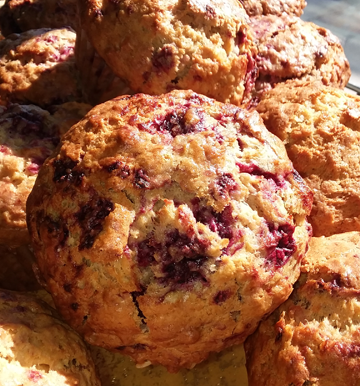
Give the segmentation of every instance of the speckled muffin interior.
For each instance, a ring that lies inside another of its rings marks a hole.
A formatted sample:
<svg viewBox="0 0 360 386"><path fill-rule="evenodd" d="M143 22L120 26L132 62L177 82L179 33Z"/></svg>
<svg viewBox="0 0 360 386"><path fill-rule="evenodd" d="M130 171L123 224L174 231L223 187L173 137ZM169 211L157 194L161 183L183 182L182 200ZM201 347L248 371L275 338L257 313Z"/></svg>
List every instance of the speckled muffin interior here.
<svg viewBox="0 0 360 386"><path fill-rule="evenodd" d="M359 165L360 143L360 98L337 89L323 86L321 83L288 81L284 84L280 84L267 94L257 108L261 115L267 128L284 141L289 157L292 161L295 168L314 192L314 205L309 219L312 225L315 236L328 235L349 231L360 231L360 202L359 195L360 169Z"/></svg>
<svg viewBox="0 0 360 386"><path fill-rule="evenodd" d="M54 104L58 104L70 101L81 101L82 96L78 78L78 72L75 62L74 51L76 35L74 31L66 28L53 30L44 28L11 35L6 39L0 41L0 103L17 102L27 104L31 103L42 107Z"/></svg>
<svg viewBox="0 0 360 386"><path fill-rule="evenodd" d="M116 2L110 0L96 1L81 2L82 26L96 50L118 76L129 81L130 87L136 92L142 92L150 94L160 94L176 89L190 89L221 101L239 104L252 87L257 74L253 59L255 50L248 27L246 13L237 0L216 0L204 1L188 0L146 1L128 0Z"/></svg>
<svg viewBox="0 0 360 386"><path fill-rule="evenodd" d="M13 386L53 385L62 386L100 386L91 356L81 338L66 325L57 318L54 310L30 294L0 290L0 381L2 385Z"/></svg>
<svg viewBox="0 0 360 386"><path fill-rule="evenodd" d="M6 0L0 9L0 27L4 35L7 36L12 33L21 33L32 29L47 28L55 28L70 27L77 31L79 24L79 17L77 9L77 4L76 0Z"/></svg>
<svg viewBox="0 0 360 386"><path fill-rule="evenodd" d="M250 18L250 25L258 51L256 59L259 75L255 84L255 97L261 99L262 93L274 87L277 83L292 79L313 80L318 79L325 85L344 88L349 80L351 72L349 64L339 39L328 30L313 23L304 21L297 17L284 14L280 16L269 15Z"/></svg>
<svg viewBox="0 0 360 386"><path fill-rule="evenodd" d="M27 219L39 268L59 310L68 322L85 336L90 343L131 355L138 364L164 364L171 372L183 367L190 368L207 357L208 353L243 341L255 328L260 319L287 298L298 275L300 262L305 251L311 230L305 219L311 208L312 195L289 161L281 141L266 130L257 114L201 96L191 91L174 91L154 98L143 94L112 100L96 107L66 134L56 154L48 159L42 168L27 204Z"/></svg>
<svg viewBox="0 0 360 386"><path fill-rule="evenodd" d="M301 16L306 5L306 0L239 0L245 9L249 16L264 15L268 15L268 14L280 16L284 13L291 15L297 16Z"/></svg>
<svg viewBox="0 0 360 386"><path fill-rule="evenodd" d="M360 235L357 231L327 237L313 238L310 243L310 249L303 261L300 277L290 298L265 321L261 323L258 331L246 341L247 366L250 386L282 386L286 385L301 386L307 385L320 386L337 386L343 384L350 386L358 386L360 381L359 369L360 365L359 353L360 341L359 333L360 315L359 291L360 287L360 272L359 268L360 252Z"/></svg>

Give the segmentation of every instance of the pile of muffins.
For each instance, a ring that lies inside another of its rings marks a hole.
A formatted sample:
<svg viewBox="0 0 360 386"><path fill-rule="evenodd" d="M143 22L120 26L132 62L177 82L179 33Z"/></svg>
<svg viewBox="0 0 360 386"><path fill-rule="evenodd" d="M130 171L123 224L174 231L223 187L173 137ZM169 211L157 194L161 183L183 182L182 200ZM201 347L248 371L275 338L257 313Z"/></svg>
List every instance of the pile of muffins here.
<svg viewBox="0 0 360 386"><path fill-rule="evenodd" d="M0 174L0 253L3 268L0 274L0 379L10 385L96 385L125 384L113 368L125 366L124 354L149 376L140 382L175 382L166 373L183 374L183 384L227 383L226 373L234 373L244 358L241 346L244 342L249 385L359 385L360 358L358 296L360 289L360 188L360 98L343 92L351 72L340 41L329 31L299 18L306 4L304 0L169 0L165 1L103 0L7 0L0 10ZM217 366L224 371L219 379L203 373ZM243 385L247 384L246 375L241 374Z"/></svg>

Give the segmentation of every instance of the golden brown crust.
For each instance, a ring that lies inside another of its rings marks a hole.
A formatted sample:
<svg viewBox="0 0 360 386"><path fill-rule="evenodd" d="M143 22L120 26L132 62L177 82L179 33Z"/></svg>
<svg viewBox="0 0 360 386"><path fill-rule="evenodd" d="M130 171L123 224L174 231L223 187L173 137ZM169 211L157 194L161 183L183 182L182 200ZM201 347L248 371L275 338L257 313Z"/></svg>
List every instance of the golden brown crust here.
<svg viewBox="0 0 360 386"><path fill-rule="evenodd" d="M249 386L282 386L286 385L301 386L305 385L324 386L337 386L342 384L357 386L360 381L359 371L360 365L359 353L360 347L359 327L360 321L360 308L358 299L360 291L360 235L357 231L327 237L313 238L310 243L310 249L303 262L300 277L290 298L265 321L261 323L256 333L247 340L245 345L249 378Z"/></svg>
<svg viewBox="0 0 360 386"><path fill-rule="evenodd" d="M173 0L162 1L145 0L147 1L129 0L118 2L107 0L81 1L82 7L81 14L83 27L93 45L118 77L128 80L133 91L157 95L176 89L190 89L221 101L240 104L245 94L248 94L253 85L256 74L253 58L256 51L248 30L247 15L237 0L224 1L220 0L201 1L197 0L185 0L180 2Z"/></svg>
<svg viewBox="0 0 360 386"><path fill-rule="evenodd" d="M0 290L0 380L2 385L17 386L15 385L31 386L35 384L41 385L74 386L80 385L85 386L100 386L91 356L81 338L64 323L59 320L55 311L46 304L30 294Z"/></svg>
<svg viewBox="0 0 360 386"><path fill-rule="evenodd" d="M309 237L309 228L305 218L311 207L312 196L288 159L282 143L265 129L256 113L250 113L232 105L225 105L190 91L176 91L157 97L141 94L112 100L96 107L65 135L56 155L48 159L41 171L28 201L28 223L40 269L57 306L68 322L84 335L90 343L131 355L137 363L161 363L173 372L181 367L190 367L206 358L209 353L243 341L254 329L260 318L286 299L298 274L299 264Z"/></svg>
<svg viewBox="0 0 360 386"><path fill-rule="evenodd" d="M256 62L259 72L259 76L255 84L255 98L260 99L263 92L272 89L277 83L292 79L312 80L319 79L324 85L342 88L346 86L351 74L350 67L339 39L328 30L313 23L303 21L297 17L284 14L280 16L269 15L250 18L250 25L258 51Z"/></svg>
<svg viewBox="0 0 360 386"><path fill-rule="evenodd" d="M74 51L76 34L72 30L65 28L61 29L39 29L11 35L6 39L0 41L0 103L4 104L17 102L27 104L31 103L42 107L76 100L81 102L81 90L78 81L78 72L75 62Z"/></svg>
<svg viewBox="0 0 360 386"><path fill-rule="evenodd" d="M306 5L306 0L240 0L240 2L243 6L249 16L266 15L273 15L280 16L284 13L289 14L287 15L301 16Z"/></svg>
<svg viewBox="0 0 360 386"><path fill-rule="evenodd" d="M52 115L47 111L33 105L21 105L15 104L5 107L0 105L0 238L0 243L11 247L29 244L29 237L26 224L25 213L26 200L33 186L40 167L44 161L55 148L59 141L60 136L81 119L90 108L89 105L70 102L65 104L52 107Z"/></svg>
<svg viewBox="0 0 360 386"><path fill-rule="evenodd" d="M324 86L318 82L289 81L284 84L280 84L267 94L257 108L261 115L267 128L284 141L288 154L296 169L314 192L314 204L310 219L315 236L328 235L349 231L360 231L360 192L359 188L360 176L359 160L360 146L360 98L346 93L340 90Z"/></svg>

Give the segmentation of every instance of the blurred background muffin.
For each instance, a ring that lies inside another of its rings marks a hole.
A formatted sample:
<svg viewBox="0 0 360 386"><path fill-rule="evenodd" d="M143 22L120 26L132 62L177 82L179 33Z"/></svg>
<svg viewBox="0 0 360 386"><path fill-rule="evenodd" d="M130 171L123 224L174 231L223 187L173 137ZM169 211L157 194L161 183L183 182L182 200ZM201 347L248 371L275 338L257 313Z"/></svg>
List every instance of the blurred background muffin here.
<svg viewBox="0 0 360 386"><path fill-rule="evenodd" d="M301 16L306 5L307 4L305 0L239 0L243 6L249 16L266 15L275 15L280 16L284 13L289 14L287 15Z"/></svg>
<svg viewBox="0 0 360 386"><path fill-rule="evenodd" d="M250 17L250 25L258 51L256 58L256 63L259 73L253 92L253 99L256 104L261 99L263 92L268 91L280 82L290 79L319 80L325 85L342 88L346 86L351 74L349 63L345 56L344 51L338 38L328 30L309 22L305 22L297 17L284 14L280 16L273 15Z"/></svg>
<svg viewBox="0 0 360 386"><path fill-rule="evenodd" d="M267 128L284 141L289 157L292 161L295 168L314 192L314 204L309 220L313 227L314 236L328 235L349 231L360 231L360 166L359 162L360 146L360 97L350 94L338 89L324 86L321 82L301 81L288 81L279 85L265 95L256 109L261 115Z"/></svg>
<svg viewBox="0 0 360 386"><path fill-rule="evenodd" d="M13 34L0 42L0 103L4 104L18 102L26 104L35 104L42 107L55 104L59 104L70 101L82 101L81 89L78 78L78 70L75 63L74 49L76 36L73 30L62 28L64 29L44 29L32 30L18 34Z"/></svg>
<svg viewBox="0 0 360 386"><path fill-rule="evenodd" d="M206 3L190 0L180 2L172 0L166 2L152 1L135 1L129 0L118 2L106 0L100 2L90 1L81 3L81 13L82 27L93 45L99 54L119 77L129 82L130 88L137 92L152 94L160 94L176 89L190 89L221 101L239 104L252 86L256 75L253 58L256 52L249 30L247 15L237 0L211 0Z"/></svg>
<svg viewBox="0 0 360 386"><path fill-rule="evenodd" d="M5 37L13 33L19 33L34 29L47 28L56 29L66 27L70 27L76 31L79 27L79 18L76 0L6 0L0 10L0 29Z"/></svg>
<svg viewBox="0 0 360 386"><path fill-rule="evenodd" d="M21 385L28 386L36 384L41 385L74 386L78 385L85 386L100 386L91 356L87 348L78 335L57 318L56 312L45 303L30 294L0 290L0 381L2 385L15 386Z"/></svg>

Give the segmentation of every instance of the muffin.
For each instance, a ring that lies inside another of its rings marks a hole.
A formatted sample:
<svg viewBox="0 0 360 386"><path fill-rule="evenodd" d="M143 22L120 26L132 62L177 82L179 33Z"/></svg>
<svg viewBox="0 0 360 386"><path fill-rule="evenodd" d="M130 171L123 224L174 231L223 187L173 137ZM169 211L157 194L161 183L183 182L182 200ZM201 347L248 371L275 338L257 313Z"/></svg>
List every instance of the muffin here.
<svg viewBox="0 0 360 386"><path fill-rule="evenodd" d="M277 83L296 78L307 80L320 79L324 85L345 88L351 74L349 64L339 40L328 30L312 23L303 21L297 17L284 14L280 16L269 15L250 18L250 25L258 51L256 62L259 72L259 76L255 84L255 98L261 98L262 93L274 87Z"/></svg>
<svg viewBox="0 0 360 386"><path fill-rule="evenodd" d="M75 62L74 51L76 34L71 30L63 28L54 30L48 29L31 30L20 34L13 34L0 42L0 104L12 103L35 104L42 107L54 104L59 104L70 101L81 101L81 89L78 78L78 72Z"/></svg>
<svg viewBox="0 0 360 386"><path fill-rule="evenodd" d="M6 0L0 10L0 27L4 35L7 36L13 33L21 33L32 29L49 28L55 29L65 27L70 27L76 30L79 28L79 18L77 8L77 4L75 0Z"/></svg>
<svg viewBox="0 0 360 386"><path fill-rule="evenodd" d="M312 238L310 245L310 249L304 260L301 269L301 275L290 298L265 320L260 325L255 334L248 338L245 344L249 382L249 386L282 386L286 385L299 386L309 385L320 386L337 386L341 385L356 386L360 384L360 376L358 370L360 363L359 353L360 341L359 331L360 315L359 297L360 283L359 257L360 253L360 235L357 231L327 237Z"/></svg>
<svg viewBox="0 0 360 386"><path fill-rule="evenodd" d="M0 200L0 243L12 247L27 245L30 241L27 229L25 211L27 198L34 184L38 172L43 162L51 153L59 142L60 136L83 116L91 107L87 105L70 103L62 106L53 107L53 115L37 106L31 105L22 105L14 104L7 107L0 106L0 189L1 193Z"/></svg>
<svg viewBox="0 0 360 386"><path fill-rule="evenodd" d="M45 303L30 295L2 290L0 290L0 379L2 385L13 386L50 385L65 386L100 386L90 354L79 336L56 317L56 312Z"/></svg>
<svg viewBox="0 0 360 386"><path fill-rule="evenodd" d="M325 86L318 82L301 82L289 81L278 85L271 91L267 93L257 108L261 115L267 128L284 141L289 157L292 161L295 168L314 192L314 204L309 220L313 227L314 236L329 236L336 233L351 231L360 231L360 168L359 164L360 144L360 97L348 94L341 90Z"/></svg>
<svg viewBox="0 0 360 386"><path fill-rule="evenodd" d="M39 269L63 317L92 344L130 355L140 367L151 363L164 365L170 371L192 367L214 352L243 341L253 331L262 317L273 310L288 297L298 276L301 259L305 251L311 230L305 218L311 208L312 194L293 167L280 140L266 130L257 113L250 113L233 105L221 103L193 92L176 90L168 94L153 97L142 94L114 99L92 109L83 120L64 135L56 153L44 163L27 203L27 220Z"/></svg>
<svg viewBox="0 0 360 386"><path fill-rule="evenodd" d="M291 15L297 16L301 16L306 5L306 0L243 0L239 0L243 6L249 16L266 15L270 14L280 16L284 13Z"/></svg>
<svg viewBox="0 0 360 386"><path fill-rule="evenodd" d="M104 0L81 2L82 27L100 56L104 59L117 76L128 81L131 89L137 92L157 95L176 89L190 89L221 101L240 104L244 95L248 93L253 85L254 79L257 74L253 58L256 52L249 32L247 15L237 0L210 0L205 3L192 0L188 0L180 3L174 0L160 1L135 1L131 0L119 1Z"/></svg>

